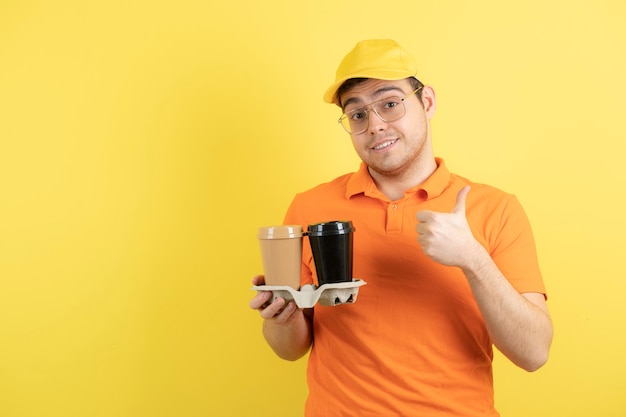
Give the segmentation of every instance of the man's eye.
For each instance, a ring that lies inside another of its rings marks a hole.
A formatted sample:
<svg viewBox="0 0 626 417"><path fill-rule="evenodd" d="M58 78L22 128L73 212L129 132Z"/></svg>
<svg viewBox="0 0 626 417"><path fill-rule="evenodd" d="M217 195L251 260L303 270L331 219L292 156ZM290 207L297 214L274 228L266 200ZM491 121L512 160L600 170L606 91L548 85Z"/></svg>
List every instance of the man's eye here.
<svg viewBox="0 0 626 417"><path fill-rule="evenodd" d="M397 98L393 98L393 99L386 100L384 103L384 108L387 109L393 108L399 104L399 100Z"/></svg>
<svg viewBox="0 0 626 417"><path fill-rule="evenodd" d="M365 116L365 112L362 110L356 110L350 113L350 119L356 121L363 119Z"/></svg>

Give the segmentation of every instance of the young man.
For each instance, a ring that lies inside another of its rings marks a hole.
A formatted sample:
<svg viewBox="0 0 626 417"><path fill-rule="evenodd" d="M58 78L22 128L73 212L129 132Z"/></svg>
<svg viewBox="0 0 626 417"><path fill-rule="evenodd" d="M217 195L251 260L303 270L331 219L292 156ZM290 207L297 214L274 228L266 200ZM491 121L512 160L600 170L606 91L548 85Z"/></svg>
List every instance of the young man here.
<svg viewBox="0 0 626 417"><path fill-rule="evenodd" d="M530 225L516 197L486 185L474 183L448 171L443 160L433 155L430 122L437 106L433 89L417 80L416 60L393 40L362 40L344 59L323 99L342 108L341 125L346 129L362 162L359 170L297 195L288 210L284 223L304 226L328 220L352 220L354 227L354 276L367 282L354 304L334 307L316 305L314 309L302 310L280 298L268 304L272 293L260 291L249 303L264 319L263 330L267 341L279 357L294 361L309 352L306 417L357 416L498 416L494 403L492 372L493 344L515 364L531 372L541 367L547 360L552 338L552 326ZM311 250L304 244L302 284L315 283ZM262 285L263 276L256 276L252 283Z"/></svg>

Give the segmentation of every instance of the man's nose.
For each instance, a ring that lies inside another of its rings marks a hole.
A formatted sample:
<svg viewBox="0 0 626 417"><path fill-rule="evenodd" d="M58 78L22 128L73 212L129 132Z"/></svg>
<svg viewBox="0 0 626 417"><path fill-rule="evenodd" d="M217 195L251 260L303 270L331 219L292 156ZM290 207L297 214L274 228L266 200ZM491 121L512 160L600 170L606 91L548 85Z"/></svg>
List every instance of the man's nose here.
<svg viewBox="0 0 626 417"><path fill-rule="evenodd" d="M387 123L378 114L372 107L368 113L368 130L373 133L386 129Z"/></svg>

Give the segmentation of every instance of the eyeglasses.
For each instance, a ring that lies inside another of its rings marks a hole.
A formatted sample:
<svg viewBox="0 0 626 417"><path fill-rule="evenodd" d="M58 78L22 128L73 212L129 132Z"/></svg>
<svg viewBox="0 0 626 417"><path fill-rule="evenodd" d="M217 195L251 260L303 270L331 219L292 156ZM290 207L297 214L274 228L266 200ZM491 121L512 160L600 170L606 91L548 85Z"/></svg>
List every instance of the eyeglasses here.
<svg viewBox="0 0 626 417"><path fill-rule="evenodd" d="M372 109L378 117L384 122L393 122L405 116L406 110L404 101L410 96L418 92L423 86L421 86L403 97L395 96L385 98L342 114L338 121L348 134L361 134L368 129L369 113Z"/></svg>

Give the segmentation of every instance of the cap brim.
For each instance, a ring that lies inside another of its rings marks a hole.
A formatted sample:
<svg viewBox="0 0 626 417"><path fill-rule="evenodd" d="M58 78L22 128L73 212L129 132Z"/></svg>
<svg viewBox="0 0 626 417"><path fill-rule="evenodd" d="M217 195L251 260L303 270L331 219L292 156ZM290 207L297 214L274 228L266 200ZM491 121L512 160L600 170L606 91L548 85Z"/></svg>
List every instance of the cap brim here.
<svg viewBox="0 0 626 417"><path fill-rule="evenodd" d="M358 73L355 73L337 80L327 89L323 97L324 101L328 103L340 106L338 98L336 94L341 85L350 79L358 78L362 78L386 80L399 80L417 76L412 72L404 70L392 70L386 69L384 70L370 70Z"/></svg>

